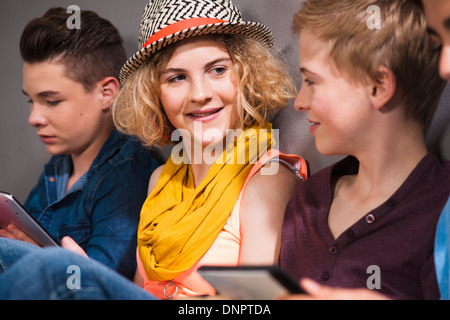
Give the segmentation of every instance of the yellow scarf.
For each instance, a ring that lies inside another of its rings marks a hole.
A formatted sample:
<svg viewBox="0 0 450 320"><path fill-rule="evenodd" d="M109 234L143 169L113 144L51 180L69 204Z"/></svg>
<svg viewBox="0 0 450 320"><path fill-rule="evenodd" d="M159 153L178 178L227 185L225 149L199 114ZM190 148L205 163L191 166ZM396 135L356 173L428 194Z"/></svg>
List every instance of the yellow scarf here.
<svg viewBox="0 0 450 320"><path fill-rule="evenodd" d="M166 163L155 188L148 197L143 206L138 231L138 251L148 279L152 281L160 281L171 280L190 268L205 254L220 233L228 218L238 198L242 186L253 164L275 144L272 134L272 125L268 122L262 129L251 128L246 130L231 143L209 170L207 175L199 185L195 187L191 166L185 163L174 164L171 157ZM245 163L241 161L243 153L247 155Z"/></svg>

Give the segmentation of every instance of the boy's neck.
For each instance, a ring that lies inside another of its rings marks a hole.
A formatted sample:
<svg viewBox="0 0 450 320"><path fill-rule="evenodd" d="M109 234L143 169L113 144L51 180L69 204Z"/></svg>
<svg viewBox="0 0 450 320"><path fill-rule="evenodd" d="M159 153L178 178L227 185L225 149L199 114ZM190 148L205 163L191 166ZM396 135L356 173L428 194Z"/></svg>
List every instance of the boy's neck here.
<svg viewBox="0 0 450 320"><path fill-rule="evenodd" d="M421 128L412 126L408 128L393 130L391 137L386 129L385 136L374 137L372 143L358 153L353 154L359 161L359 169L357 174L344 176L335 181L333 187L333 201L328 219L330 230L336 238L346 229L366 214L388 200L402 185L426 154L427 150Z"/></svg>
<svg viewBox="0 0 450 320"><path fill-rule="evenodd" d="M354 154L360 163L359 171L357 177L359 187L370 186L369 190L379 190L377 193L383 192L387 194L395 192L428 152L426 146L422 128L418 123L412 121L408 121L397 126L391 126L391 128L384 131L384 136L380 132L378 138L374 138L372 144L358 154Z"/></svg>
<svg viewBox="0 0 450 320"><path fill-rule="evenodd" d="M398 154L374 154L372 157L372 162L364 161L360 161L359 171L355 178L355 190L364 197L369 198L373 196L383 197L387 200L404 182L427 153L426 148L411 149L411 153L394 152Z"/></svg>
<svg viewBox="0 0 450 320"><path fill-rule="evenodd" d="M73 170L71 175L70 175L68 183L66 187L66 192L89 170L91 166L98 154L100 150L110 135L112 130L104 128L98 136L96 140L86 149L82 152L78 154L72 154Z"/></svg>

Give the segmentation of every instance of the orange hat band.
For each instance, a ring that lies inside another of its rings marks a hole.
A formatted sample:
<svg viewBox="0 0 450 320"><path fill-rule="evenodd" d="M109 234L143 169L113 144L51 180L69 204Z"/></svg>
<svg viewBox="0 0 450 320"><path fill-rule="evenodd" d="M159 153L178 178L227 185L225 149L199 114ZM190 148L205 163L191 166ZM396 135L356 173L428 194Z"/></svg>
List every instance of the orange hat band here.
<svg viewBox="0 0 450 320"><path fill-rule="evenodd" d="M175 34L181 31L197 27L204 25L222 23L226 23L228 22L223 20L212 18L192 18L190 19L186 19L172 24L162 29L151 36L146 42L143 47L144 48L153 43L170 35Z"/></svg>

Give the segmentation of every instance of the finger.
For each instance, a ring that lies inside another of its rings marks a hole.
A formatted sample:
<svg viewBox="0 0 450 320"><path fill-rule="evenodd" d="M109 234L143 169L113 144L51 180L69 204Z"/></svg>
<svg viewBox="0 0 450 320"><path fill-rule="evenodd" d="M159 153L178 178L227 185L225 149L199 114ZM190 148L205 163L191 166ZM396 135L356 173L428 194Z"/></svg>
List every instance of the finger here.
<svg viewBox="0 0 450 320"><path fill-rule="evenodd" d="M11 224L7 226L7 230L10 234L16 238L16 239L20 240L22 240L18 237L23 236L23 232L22 232L14 225Z"/></svg>
<svg viewBox="0 0 450 320"><path fill-rule="evenodd" d="M15 239L15 237L6 229L2 229L4 228L0 229L0 237L11 239Z"/></svg>
<svg viewBox="0 0 450 320"><path fill-rule="evenodd" d="M20 229L14 225L10 224L7 228L10 233L14 238L14 239L22 241L38 246L40 246L39 244L24 232Z"/></svg>
<svg viewBox="0 0 450 320"><path fill-rule="evenodd" d="M304 289L315 299L324 300L385 300L389 298L377 292L370 290L366 288L335 288L322 285L309 279L302 279L301 284Z"/></svg>
<svg viewBox="0 0 450 320"><path fill-rule="evenodd" d="M314 298L309 294L314 293L320 288L317 288L318 284L310 279L305 278L300 281L300 285L305 292L305 294L301 294L287 295L277 297L277 299L282 300L313 300Z"/></svg>
<svg viewBox="0 0 450 320"><path fill-rule="evenodd" d="M309 294L311 298L319 300L345 300L349 299L353 300L357 295L354 290L350 290L330 287L322 285L308 278L305 278L300 281L300 283L303 289Z"/></svg>
<svg viewBox="0 0 450 320"><path fill-rule="evenodd" d="M308 278L304 278L300 280L300 286L309 294L314 296L323 293L323 290L327 289L323 286L322 286L316 282Z"/></svg>
<svg viewBox="0 0 450 320"><path fill-rule="evenodd" d="M67 236L63 238L61 242L62 246L66 249L84 256L87 257L87 254L71 237Z"/></svg>

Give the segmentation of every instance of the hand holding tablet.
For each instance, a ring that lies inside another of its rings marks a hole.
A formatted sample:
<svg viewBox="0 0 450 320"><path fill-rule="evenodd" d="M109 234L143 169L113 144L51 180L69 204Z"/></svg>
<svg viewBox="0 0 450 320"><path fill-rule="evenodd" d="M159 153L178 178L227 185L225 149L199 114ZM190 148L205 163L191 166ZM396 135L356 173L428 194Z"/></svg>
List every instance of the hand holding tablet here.
<svg viewBox="0 0 450 320"><path fill-rule="evenodd" d="M21 230L41 246L59 246L56 242L35 220L14 197L13 195L0 191L0 228L6 229L11 224Z"/></svg>

